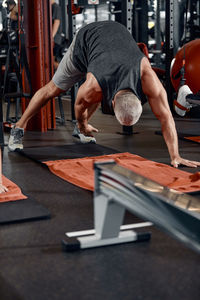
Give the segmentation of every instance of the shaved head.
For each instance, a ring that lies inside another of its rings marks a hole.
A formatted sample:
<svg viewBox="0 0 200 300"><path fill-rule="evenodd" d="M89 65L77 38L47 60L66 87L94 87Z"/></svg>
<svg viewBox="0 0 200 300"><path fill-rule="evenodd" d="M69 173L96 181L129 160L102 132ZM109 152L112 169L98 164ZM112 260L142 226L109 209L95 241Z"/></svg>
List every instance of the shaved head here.
<svg viewBox="0 0 200 300"><path fill-rule="evenodd" d="M115 95L114 99L113 104L115 115L120 124L126 126L131 126L135 124L139 119L141 115L142 111L142 107L141 102L134 93L129 90L121 90Z"/></svg>

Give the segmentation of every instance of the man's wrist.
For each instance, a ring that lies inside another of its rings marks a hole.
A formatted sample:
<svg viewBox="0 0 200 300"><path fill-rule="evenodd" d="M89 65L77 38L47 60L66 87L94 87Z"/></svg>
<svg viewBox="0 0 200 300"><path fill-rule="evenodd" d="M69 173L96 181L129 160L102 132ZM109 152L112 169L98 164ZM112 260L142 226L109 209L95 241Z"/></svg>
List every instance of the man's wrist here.
<svg viewBox="0 0 200 300"><path fill-rule="evenodd" d="M180 158L180 157L179 153L171 155L170 156L171 160L175 160Z"/></svg>
<svg viewBox="0 0 200 300"><path fill-rule="evenodd" d="M86 127L87 127L87 122L85 121L79 121L78 119L77 124L77 125L80 131L82 131L83 129L83 132Z"/></svg>

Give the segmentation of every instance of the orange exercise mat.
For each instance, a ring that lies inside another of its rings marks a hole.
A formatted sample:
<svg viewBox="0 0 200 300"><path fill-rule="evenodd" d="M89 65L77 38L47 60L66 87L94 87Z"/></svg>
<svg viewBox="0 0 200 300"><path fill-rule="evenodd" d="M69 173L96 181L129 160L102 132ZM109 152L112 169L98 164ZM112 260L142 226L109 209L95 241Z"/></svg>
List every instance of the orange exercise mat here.
<svg viewBox="0 0 200 300"><path fill-rule="evenodd" d="M137 155L134 155L130 153L119 153L115 154L92 157L88 157L75 159L65 159L61 160L49 161L44 162L54 174L67 181L82 188L94 191L94 174L93 165L95 161L104 161L108 160L113 159L120 165L129 169L136 173L156 182L162 185L176 190L182 192L191 192L200 191L200 173L191 174L191 173L183 171L167 165L148 160Z"/></svg>
<svg viewBox="0 0 200 300"><path fill-rule="evenodd" d="M27 197L26 196L22 194L21 189L14 183L4 176L2 174L2 179L3 185L7 187L8 191L3 193L0 193L0 203L2 202L6 202L20 200L27 199Z"/></svg>
<svg viewBox="0 0 200 300"><path fill-rule="evenodd" d="M189 136L191 137L187 136L189 137L184 137L184 139L187 139L195 142L200 143L200 136Z"/></svg>

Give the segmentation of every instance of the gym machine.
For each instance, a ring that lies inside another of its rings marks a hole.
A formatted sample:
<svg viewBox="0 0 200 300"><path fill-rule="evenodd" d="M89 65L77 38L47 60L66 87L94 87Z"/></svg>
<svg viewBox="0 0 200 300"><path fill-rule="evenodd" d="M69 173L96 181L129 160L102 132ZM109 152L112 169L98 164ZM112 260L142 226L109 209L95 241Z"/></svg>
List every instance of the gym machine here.
<svg viewBox="0 0 200 300"><path fill-rule="evenodd" d="M67 232L62 242L64 251L72 251L89 248L132 242L149 241L151 236L150 232L136 232L135 229L155 225L200 254L200 199L184 194L160 185L133 172L117 164L113 161L106 162L99 162L94 163L95 177L94 208L94 230L73 232ZM147 221L135 224L122 225L124 217L125 209Z"/></svg>
<svg viewBox="0 0 200 300"><path fill-rule="evenodd" d="M1 37L0 43L1 55L0 53L1 69L0 82L1 86L0 97L1 97L0 114L0 144L4 146L4 139L3 135L4 125L3 121L2 98L7 102L6 123L15 123L19 118L19 114L21 98L31 98L32 93L31 78L27 57L26 53L25 42L25 37L23 25L23 1L19 1L18 6L18 12L21 17L18 21L19 28L12 28L11 18L7 17L4 23L5 27L2 32ZM11 99L15 99L15 117L10 118L10 107ZM26 81L28 89L28 93L24 91L22 74L23 72L26 77ZM5 64L4 78L2 78L2 65ZM7 5L7 12L8 10L8 2ZM13 86L15 90L13 93Z"/></svg>

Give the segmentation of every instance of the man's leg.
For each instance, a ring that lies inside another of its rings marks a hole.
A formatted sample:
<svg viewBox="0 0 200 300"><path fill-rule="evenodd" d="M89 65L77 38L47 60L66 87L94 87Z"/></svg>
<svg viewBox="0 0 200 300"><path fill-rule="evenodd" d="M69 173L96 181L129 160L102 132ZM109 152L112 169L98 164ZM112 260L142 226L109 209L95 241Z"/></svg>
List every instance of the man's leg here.
<svg viewBox="0 0 200 300"><path fill-rule="evenodd" d="M75 42L75 37L67 52L60 63L56 72L52 80L38 91L36 93L31 100L27 108L19 121L16 123L15 128L12 129L9 140L8 147L10 151L14 151L16 149L23 149L22 139L24 134L24 130L26 127L28 122L40 109L43 106L48 102L48 100L57 96L61 93L71 88L75 83L79 81L83 78L84 74L77 70L73 64L73 53Z"/></svg>
<svg viewBox="0 0 200 300"><path fill-rule="evenodd" d="M16 149L23 149L22 139L24 134L24 129L25 129L28 122L41 108L43 106L49 101L49 99L53 98L60 94L63 91L56 86L55 85L52 80L49 83L36 92L34 96L32 98L27 108L24 113L20 119L16 124L14 128L11 129L10 137L9 139L8 148L10 151L14 151Z"/></svg>
<svg viewBox="0 0 200 300"><path fill-rule="evenodd" d="M28 106L20 119L21 120L18 120L15 126L17 128L21 128L25 129L29 120L49 101L49 99L53 98L60 94L63 91L58 88L55 85L51 80L49 83L37 91L33 97L32 98Z"/></svg>

